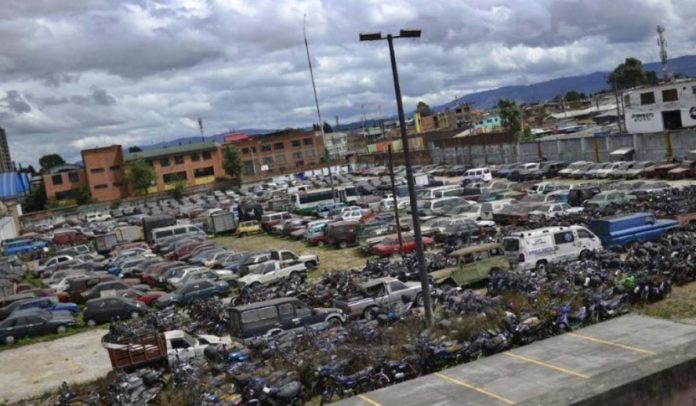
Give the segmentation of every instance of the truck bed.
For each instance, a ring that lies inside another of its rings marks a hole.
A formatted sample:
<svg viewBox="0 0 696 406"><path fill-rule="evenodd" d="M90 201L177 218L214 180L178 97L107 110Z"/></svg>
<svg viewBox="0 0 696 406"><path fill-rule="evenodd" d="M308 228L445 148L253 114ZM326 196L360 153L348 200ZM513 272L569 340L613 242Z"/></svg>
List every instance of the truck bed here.
<svg viewBox="0 0 696 406"><path fill-rule="evenodd" d="M129 368L161 360L166 358L166 345L160 334L153 332L141 336L133 340L127 344L110 343L105 340L106 336L102 337L102 346L107 350L113 368Z"/></svg>

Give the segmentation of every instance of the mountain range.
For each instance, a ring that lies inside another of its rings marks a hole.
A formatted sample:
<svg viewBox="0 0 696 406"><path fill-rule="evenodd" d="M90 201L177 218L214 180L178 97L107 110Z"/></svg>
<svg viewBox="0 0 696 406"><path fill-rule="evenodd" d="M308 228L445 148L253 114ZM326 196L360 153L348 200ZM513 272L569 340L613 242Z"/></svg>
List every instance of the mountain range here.
<svg viewBox="0 0 696 406"><path fill-rule="evenodd" d="M609 88L606 79L610 72L606 71L599 71L590 74L558 78L529 85L523 85L505 86L498 88L469 94L444 104L433 106L432 110L436 112L443 111L463 103L468 103L477 108L493 108L501 98L506 97L514 100L520 103L535 102L553 99L557 96L571 90L586 94L604 91ZM668 60L669 71L674 75L696 76L696 55L685 55ZM188 136L164 142L140 147L144 150L201 142L201 136ZM655 71L661 78L661 64L657 62L651 62L643 65L645 71ZM243 132L249 135L257 135L272 132L277 130L242 129L235 132ZM363 122L355 122L340 125L340 130L353 130L361 127ZM224 133L204 137L206 141L223 142ZM367 120L365 126L379 125L379 120ZM386 121L395 120L395 117L384 117Z"/></svg>

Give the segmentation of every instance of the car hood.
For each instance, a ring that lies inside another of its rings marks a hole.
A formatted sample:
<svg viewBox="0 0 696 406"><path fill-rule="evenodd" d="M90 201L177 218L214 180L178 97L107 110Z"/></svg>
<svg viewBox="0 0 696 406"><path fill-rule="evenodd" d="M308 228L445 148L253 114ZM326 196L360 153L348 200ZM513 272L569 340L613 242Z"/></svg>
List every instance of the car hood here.
<svg viewBox="0 0 696 406"><path fill-rule="evenodd" d="M165 303L169 302L173 300L177 297L177 294L173 292L172 293L168 293L161 296L156 299L156 302L161 303Z"/></svg>
<svg viewBox="0 0 696 406"><path fill-rule="evenodd" d="M243 284L247 284L247 285L260 280L261 276L260 275L252 274L248 274L243 277L237 279L237 282Z"/></svg>

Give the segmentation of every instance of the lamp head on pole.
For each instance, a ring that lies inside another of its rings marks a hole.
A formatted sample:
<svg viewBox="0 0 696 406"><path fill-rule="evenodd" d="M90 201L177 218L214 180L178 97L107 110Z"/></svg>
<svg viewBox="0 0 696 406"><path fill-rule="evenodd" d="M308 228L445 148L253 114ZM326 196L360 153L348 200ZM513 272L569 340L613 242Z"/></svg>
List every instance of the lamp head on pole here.
<svg viewBox="0 0 696 406"><path fill-rule="evenodd" d="M359 36L360 41L372 41L379 40L383 39L381 34L382 33L379 32L375 33L360 33Z"/></svg>
<svg viewBox="0 0 696 406"><path fill-rule="evenodd" d="M411 29L413 30L406 30L402 29L401 31L400 29L399 37L406 38L420 38L421 34L421 30Z"/></svg>

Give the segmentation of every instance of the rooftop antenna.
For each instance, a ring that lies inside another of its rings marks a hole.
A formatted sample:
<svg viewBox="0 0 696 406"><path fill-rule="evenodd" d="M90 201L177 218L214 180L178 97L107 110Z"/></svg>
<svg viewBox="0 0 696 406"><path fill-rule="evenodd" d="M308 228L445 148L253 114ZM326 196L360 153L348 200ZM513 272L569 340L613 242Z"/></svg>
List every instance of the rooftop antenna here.
<svg viewBox="0 0 696 406"><path fill-rule="evenodd" d="M670 76L668 68L668 57L666 49L666 40L664 35L665 29L663 25L658 25L657 30L658 36L657 43L660 49L660 57L662 66L663 80L668 81L670 80Z"/></svg>
<svg viewBox="0 0 696 406"><path fill-rule="evenodd" d="M204 131L203 126L203 122L201 117L198 117L197 119L200 132L201 136L202 142L205 142Z"/></svg>

